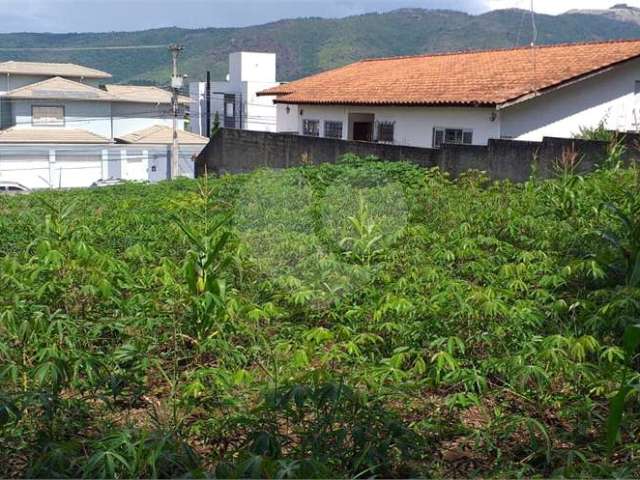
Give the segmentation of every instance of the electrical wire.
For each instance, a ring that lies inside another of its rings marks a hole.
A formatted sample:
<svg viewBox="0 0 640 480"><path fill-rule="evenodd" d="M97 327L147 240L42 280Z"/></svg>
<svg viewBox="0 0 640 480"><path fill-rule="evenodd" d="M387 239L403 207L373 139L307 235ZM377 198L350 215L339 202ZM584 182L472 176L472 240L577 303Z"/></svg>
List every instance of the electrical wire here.
<svg viewBox="0 0 640 480"><path fill-rule="evenodd" d="M100 46L78 47L0 47L0 51L15 52L25 51L25 52L48 51L58 52L77 51L104 51L127 50L132 50L139 49L143 50L156 49L168 49L170 45L124 45L122 46Z"/></svg>

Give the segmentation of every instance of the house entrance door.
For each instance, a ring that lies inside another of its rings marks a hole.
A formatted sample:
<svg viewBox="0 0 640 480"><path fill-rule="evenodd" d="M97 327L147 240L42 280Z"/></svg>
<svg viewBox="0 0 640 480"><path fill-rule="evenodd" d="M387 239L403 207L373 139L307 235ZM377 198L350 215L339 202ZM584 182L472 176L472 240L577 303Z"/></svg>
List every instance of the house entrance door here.
<svg viewBox="0 0 640 480"><path fill-rule="evenodd" d="M371 142L373 138L373 123L369 122L353 122L353 140Z"/></svg>
<svg viewBox="0 0 640 480"><path fill-rule="evenodd" d="M366 113L350 113L348 119L348 139L358 141L372 142L374 138L374 126L375 118L374 114Z"/></svg>

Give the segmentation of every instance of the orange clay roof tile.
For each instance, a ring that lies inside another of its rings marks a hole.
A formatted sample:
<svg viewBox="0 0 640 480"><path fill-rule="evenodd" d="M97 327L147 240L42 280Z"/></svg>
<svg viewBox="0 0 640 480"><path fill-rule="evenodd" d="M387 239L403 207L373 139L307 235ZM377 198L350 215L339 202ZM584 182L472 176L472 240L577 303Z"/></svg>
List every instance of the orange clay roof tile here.
<svg viewBox="0 0 640 480"><path fill-rule="evenodd" d="M263 91L258 94L276 96L276 103L303 104L419 105L500 105L583 77L640 56L640 40L622 40L593 43L569 44L497 50L460 52L364 60Z"/></svg>

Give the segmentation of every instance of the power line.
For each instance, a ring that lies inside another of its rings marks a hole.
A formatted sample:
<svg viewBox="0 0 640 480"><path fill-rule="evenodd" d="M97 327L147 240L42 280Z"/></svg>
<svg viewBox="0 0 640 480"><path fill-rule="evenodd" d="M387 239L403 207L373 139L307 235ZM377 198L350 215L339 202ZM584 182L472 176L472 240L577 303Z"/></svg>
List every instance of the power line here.
<svg viewBox="0 0 640 480"><path fill-rule="evenodd" d="M166 49L169 45L126 45L122 46L103 46L81 47L0 47L0 51L13 52L18 52L23 51L27 52L50 51L57 51L61 52L72 51L99 51L130 50L141 49L145 50L152 49Z"/></svg>

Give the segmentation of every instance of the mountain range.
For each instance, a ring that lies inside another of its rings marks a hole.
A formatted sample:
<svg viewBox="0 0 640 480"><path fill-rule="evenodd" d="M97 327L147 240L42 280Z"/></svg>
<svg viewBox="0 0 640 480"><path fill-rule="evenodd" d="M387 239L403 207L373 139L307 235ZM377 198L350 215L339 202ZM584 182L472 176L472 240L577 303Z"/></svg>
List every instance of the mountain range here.
<svg viewBox="0 0 640 480"><path fill-rule="evenodd" d="M180 69L194 79L203 79L207 70L211 70L214 80L224 80L228 67L228 53L241 50L277 52L278 58L278 78L283 81L296 79L320 71L350 63L363 58L473 49L502 48L529 44L532 40L533 29L529 12L517 9L497 10L478 15L446 10L401 9L385 13L373 13L337 19L313 18L288 19L252 27L191 29L173 27L133 32L48 34L44 33L16 33L0 34L0 60L22 60L78 63L110 72L114 75L114 82L167 85L170 73L170 55L165 45L176 42L186 47L180 61ZM535 20L538 32L537 43L546 44L640 37L640 10L620 3L609 10L577 10L554 16L537 14ZM131 47L126 49L115 49L111 47Z"/></svg>

